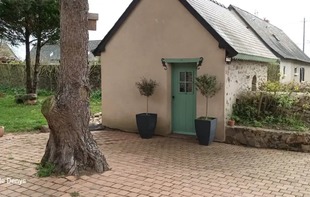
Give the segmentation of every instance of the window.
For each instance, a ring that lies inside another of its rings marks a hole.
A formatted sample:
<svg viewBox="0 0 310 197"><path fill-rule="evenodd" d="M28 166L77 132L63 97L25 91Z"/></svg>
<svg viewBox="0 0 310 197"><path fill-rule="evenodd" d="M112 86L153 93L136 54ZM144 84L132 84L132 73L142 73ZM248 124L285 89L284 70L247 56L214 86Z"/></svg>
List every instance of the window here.
<svg viewBox="0 0 310 197"><path fill-rule="evenodd" d="M193 93L193 72L180 72L179 85L179 91L182 93Z"/></svg>
<svg viewBox="0 0 310 197"><path fill-rule="evenodd" d="M255 74L252 79L252 86L251 90L254 91L258 90L257 89L257 78Z"/></svg>
<svg viewBox="0 0 310 197"><path fill-rule="evenodd" d="M300 68L300 82L303 82L304 81L305 73L305 69L304 68Z"/></svg>
<svg viewBox="0 0 310 197"><path fill-rule="evenodd" d="M286 67L284 65L283 70L283 75L287 74L286 73Z"/></svg>
<svg viewBox="0 0 310 197"><path fill-rule="evenodd" d="M294 76L298 76L298 72L297 68L294 68Z"/></svg>

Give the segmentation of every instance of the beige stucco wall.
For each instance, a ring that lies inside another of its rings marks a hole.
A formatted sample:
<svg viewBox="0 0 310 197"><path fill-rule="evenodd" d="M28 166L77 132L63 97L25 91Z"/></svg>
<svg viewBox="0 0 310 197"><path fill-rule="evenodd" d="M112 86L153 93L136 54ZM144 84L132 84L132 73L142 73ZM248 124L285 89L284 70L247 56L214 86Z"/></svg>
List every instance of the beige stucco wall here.
<svg viewBox="0 0 310 197"><path fill-rule="evenodd" d="M293 82L291 81L298 82L299 84L300 80L300 75L299 77L300 72L300 68L305 68L305 80L306 82L310 82L310 64L303 63L295 61L281 59L280 66L280 82L284 83ZM297 68L297 73L295 73L295 68ZM284 66L285 68L285 75L284 72Z"/></svg>
<svg viewBox="0 0 310 197"><path fill-rule="evenodd" d="M235 102L238 95L239 94L245 91L252 90L252 80L255 75L257 79L256 87L258 88L260 83L267 81L267 77L268 63L255 62L249 61L234 60L231 64L226 65L226 87L225 85L226 93L226 106L225 111L228 119L232 112L232 107Z"/></svg>
<svg viewBox="0 0 310 197"><path fill-rule="evenodd" d="M168 65L168 70L164 70L161 63L161 58L187 58L204 57L204 61L201 68L197 72L198 75L205 73L213 74L217 76L219 81L225 86L225 64L224 60L225 56L225 51L219 48L218 43L186 9L179 1L173 0L143 0L129 17L110 41L106 47L106 51L101 54L102 72L102 96L103 124L109 127L122 129L128 131L136 131L135 114L146 111L146 100L139 93L134 83L142 77L152 78L160 83L154 94L149 100L149 104L150 112L158 113L158 119L156 131L157 134L166 135L171 133L171 67ZM220 92L210 100L209 116L214 116L218 118L217 132L216 139L220 141L224 140L224 87ZM205 110L205 99L197 92L197 116L203 115Z"/></svg>

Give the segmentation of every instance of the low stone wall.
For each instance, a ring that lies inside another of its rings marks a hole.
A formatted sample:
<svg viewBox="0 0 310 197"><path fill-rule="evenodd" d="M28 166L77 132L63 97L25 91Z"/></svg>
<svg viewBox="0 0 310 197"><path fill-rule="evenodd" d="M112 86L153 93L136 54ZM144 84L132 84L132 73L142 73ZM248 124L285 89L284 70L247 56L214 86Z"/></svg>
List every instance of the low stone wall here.
<svg viewBox="0 0 310 197"><path fill-rule="evenodd" d="M288 150L292 151L305 152L310 152L310 133L306 132L292 132L275 130L258 128L247 127L237 126L232 127L226 127L226 143L261 148L270 148Z"/></svg>

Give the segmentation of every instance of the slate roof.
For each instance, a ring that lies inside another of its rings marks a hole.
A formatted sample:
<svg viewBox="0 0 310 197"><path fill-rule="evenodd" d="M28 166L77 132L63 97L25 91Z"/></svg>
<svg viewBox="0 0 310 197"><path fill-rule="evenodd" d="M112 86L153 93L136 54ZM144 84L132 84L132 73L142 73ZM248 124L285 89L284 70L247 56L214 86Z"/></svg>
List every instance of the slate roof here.
<svg viewBox="0 0 310 197"><path fill-rule="evenodd" d="M216 32L219 36L223 39L236 51L240 57L245 55L248 56L253 56L272 59L277 59L272 53L259 39L251 29L247 29L245 23L237 17L231 11L221 4L213 0L185 0Z"/></svg>
<svg viewBox="0 0 310 197"><path fill-rule="evenodd" d="M270 49L277 57L285 59L301 61L301 62L310 63L310 59L292 40L280 29L264 20L263 20L252 14L235 6L231 5L229 9L236 11L239 17L243 19L261 39Z"/></svg>
<svg viewBox="0 0 310 197"><path fill-rule="evenodd" d="M41 56L40 58L41 64L59 64L60 58L60 48L59 44L47 44L43 46L41 50ZM88 51L89 51L88 55L88 59L89 61L93 61L95 58L93 54L90 52L93 50L97 47L101 40L90 40L88 44ZM33 63L35 60L35 55L36 47L33 47L31 50L31 59Z"/></svg>
<svg viewBox="0 0 310 197"><path fill-rule="evenodd" d="M19 61L19 59L12 50L8 44L3 41L0 40L0 61L2 62L15 61Z"/></svg>
<svg viewBox="0 0 310 197"><path fill-rule="evenodd" d="M219 47L226 49L228 56L238 59L266 61L276 61L277 57L261 42L254 32L246 28L245 23L231 11L221 4L213 0L179 0L186 8L213 36L219 43ZM101 52L105 51L105 47L111 38L138 4L141 0L133 0L126 10L98 46L93 52L94 55L99 56Z"/></svg>

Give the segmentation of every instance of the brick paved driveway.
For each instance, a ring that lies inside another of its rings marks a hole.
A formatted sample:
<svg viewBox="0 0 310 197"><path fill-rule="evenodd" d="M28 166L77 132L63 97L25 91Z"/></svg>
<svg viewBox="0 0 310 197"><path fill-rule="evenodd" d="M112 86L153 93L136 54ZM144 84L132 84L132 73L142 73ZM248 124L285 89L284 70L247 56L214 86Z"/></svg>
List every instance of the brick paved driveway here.
<svg viewBox="0 0 310 197"><path fill-rule="evenodd" d="M126 133L115 131L100 131L93 134L105 154L112 170L101 175L82 176L78 180L73 177L54 178L56 177L40 178L35 177L35 163L39 162L44 152L45 145L49 134L24 134L14 135L10 134L0 138L0 196L10 196L14 197L29 196L33 197L42 196L125 196L154 196L171 196L283 196L310 196L310 154L240 147L226 144L214 143L210 146L200 146L194 138L155 137L149 140L142 140L135 134ZM9 178L24 179L21 185L7 183Z"/></svg>

